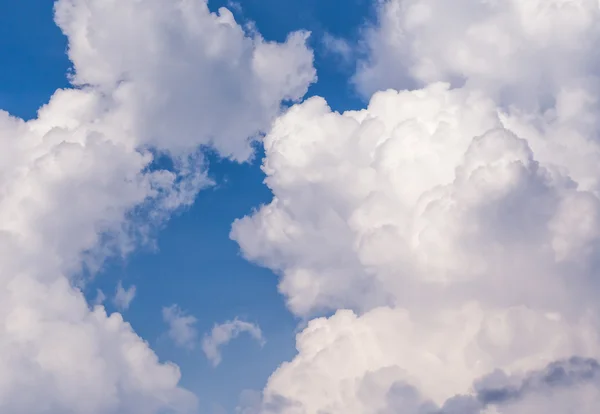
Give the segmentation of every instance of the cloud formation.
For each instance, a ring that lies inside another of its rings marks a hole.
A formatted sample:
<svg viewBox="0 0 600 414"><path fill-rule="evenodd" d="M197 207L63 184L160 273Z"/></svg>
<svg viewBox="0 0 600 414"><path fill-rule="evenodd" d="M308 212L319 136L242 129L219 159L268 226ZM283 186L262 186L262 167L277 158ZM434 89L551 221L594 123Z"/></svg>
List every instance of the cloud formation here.
<svg viewBox="0 0 600 414"><path fill-rule="evenodd" d="M364 110L334 113L323 98L315 97L295 106L277 120L264 141L266 183L273 192L273 202L233 224L231 235L247 258L281 274L279 287L294 314L309 318L333 311L333 316L314 319L297 338L298 356L278 367L264 391L260 413L420 413L562 413L578 406L577 412L595 412L599 409L597 381L564 383L564 388L540 387L540 393L527 390L515 398L493 399L482 405L476 382L498 369L514 380L579 355L566 365L600 358L597 264L600 230L600 158L596 60L600 7L597 1L461 1L457 2L392 0L380 2L379 22L364 33L369 53L359 65L354 81L370 102Z"/></svg>
<svg viewBox="0 0 600 414"><path fill-rule="evenodd" d="M198 333L195 325L197 320L194 316L185 314L176 304L171 306L162 308L163 319L169 326L168 336L172 339L177 346L185 348L192 349L195 347Z"/></svg>
<svg viewBox="0 0 600 414"><path fill-rule="evenodd" d="M166 2L162 0L107 2L103 0L59 0L56 4L56 21L69 40L69 56L75 68L73 82L77 85L89 85L104 93L110 92L110 105L118 106L125 116L121 121L136 137L136 145L150 145L176 153L195 150L201 145L210 145L222 155L244 161L252 154L251 141L268 128L273 118L279 114L282 101L299 99L305 94L310 83L314 81L313 54L305 45L307 32L291 33L285 44L264 41L258 33L246 34L227 8L220 8L217 13L210 13L206 0L194 1L179 0Z"/></svg>
<svg viewBox="0 0 600 414"><path fill-rule="evenodd" d="M123 286L121 280L118 283L113 301L118 310L123 311L128 309L136 294L136 289L135 285L131 285L129 288L125 289ZM102 299L100 295L96 300L97 304L102 304L101 301L98 303L98 299Z"/></svg>
<svg viewBox="0 0 600 414"><path fill-rule="evenodd" d="M378 21L363 32L368 54L359 62L355 83L366 98L376 91L388 88L405 89L414 81L420 86L439 81L452 82L454 86L467 85L485 90L507 105L514 105L517 101L535 105L541 100L544 105L552 105L552 99L562 88L580 86L597 88L597 75L600 62L594 52L600 37L598 22L600 15L597 2L593 0L518 0L496 1L460 0L451 3L440 0L383 0L378 3Z"/></svg>
<svg viewBox="0 0 600 414"><path fill-rule="evenodd" d="M100 0L59 0L55 3L57 23L69 39L69 55L74 65L73 88L57 91L31 122L0 112L0 247L4 255L0 265L0 411L13 414L114 414L193 413L197 398L179 386L180 370L172 363L162 363L119 313L108 315L102 305L90 308L78 286L85 282L84 274L97 271L108 256L125 255L151 238L153 231L164 223L172 212L190 205L200 189L210 184L199 147L211 146L222 156L245 161L251 154L250 141L264 131L279 112L283 100L300 98L314 78L311 52L305 45L306 33L292 33L286 43L268 43L255 34L245 34L225 8L217 14L210 13L204 1L125 0L116 2ZM155 163L157 154L169 155L172 167L164 169Z"/></svg>
<svg viewBox="0 0 600 414"><path fill-rule="evenodd" d="M531 371L519 376L510 376L498 370L476 381L473 385L474 394L456 396L446 401L442 407L436 407L429 402L420 402L420 411L408 411L435 414L475 414L499 412L508 414L576 412L586 414L596 412L600 401L600 366L595 359L573 357L568 359L556 361L539 370ZM407 387L397 386L392 395L398 396L400 390L402 396L418 397L414 390ZM402 405L388 407L388 409L402 409Z"/></svg>
<svg viewBox="0 0 600 414"><path fill-rule="evenodd" d="M263 347L265 341L263 337L261 329L258 325L237 319L220 324L215 324L210 333L205 335L202 341L202 349L209 361L216 367L221 363L222 358L220 349L243 333L247 333Z"/></svg>

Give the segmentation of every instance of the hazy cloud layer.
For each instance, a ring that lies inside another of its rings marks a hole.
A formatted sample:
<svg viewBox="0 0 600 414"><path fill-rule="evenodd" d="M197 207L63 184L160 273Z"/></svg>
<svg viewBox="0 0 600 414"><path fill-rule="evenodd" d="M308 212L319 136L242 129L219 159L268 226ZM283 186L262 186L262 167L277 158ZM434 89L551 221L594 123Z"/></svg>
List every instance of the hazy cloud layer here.
<svg viewBox="0 0 600 414"><path fill-rule="evenodd" d="M210 13L205 0L196 1L178 0L173 1L153 0L119 2L99 0L59 0L56 4L56 21L69 39L69 54L76 71L73 80L77 85L90 85L103 93L110 92L110 104L119 108L126 126L135 136L137 145L148 144L175 152L194 150L200 145L211 145L223 155L245 161L251 154L250 141L264 131L279 112L282 100L297 100L305 94L310 83L314 81L313 54L304 44L308 34L303 32L291 33L286 43L281 44L264 41L259 34L247 35L228 9L222 8L216 14Z"/></svg>

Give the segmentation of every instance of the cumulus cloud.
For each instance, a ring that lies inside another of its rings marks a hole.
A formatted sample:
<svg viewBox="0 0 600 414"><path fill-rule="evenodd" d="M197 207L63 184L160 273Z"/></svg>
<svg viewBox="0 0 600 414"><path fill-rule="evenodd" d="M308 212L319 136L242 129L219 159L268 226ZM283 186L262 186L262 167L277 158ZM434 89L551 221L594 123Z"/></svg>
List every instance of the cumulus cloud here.
<svg viewBox="0 0 600 414"><path fill-rule="evenodd" d="M90 85L103 92L110 91L112 105L117 106L127 115L121 120L137 139L136 144L148 144L175 152L195 149L200 145L212 145L221 155L240 160L246 160L252 153L250 142L269 126L271 121L280 111L282 101L299 99L305 94L310 83L314 81L313 54L305 45L307 32L293 32L284 44L265 41L258 33L248 37L227 8L220 8L217 13L210 13L206 1L172 1L154 0L115 2L99 0L61 0L56 3L56 21L69 39L69 55L75 67L73 82L77 85Z"/></svg>
<svg viewBox="0 0 600 414"><path fill-rule="evenodd" d="M246 258L280 274L279 288L293 313L306 318L327 314L334 316L314 318L297 338L298 356L277 368L264 390L260 412L269 413L478 413L557 413L570 411L598 411L598 382L567 382L563 388L539 387L540 393L528 390L518 397L481 405L476 381L497 370L514 380L577 354L584 361L600 358L597 282L600 228L600 157L596 59L600 7L596 1L461 1L457 2L390 0L380 3L379 23L364 32L369 53L360 64L354 81L370 100L365 109L340 113L332 111L323 98L315 97L293 107L277 120L264 141L266 183L273 193L273 201L234 223L231 234Z"/></svg>
<svg viewBox="0 0 600 414"><path fill-rule="evenodd" d="M191 349L195 347L198 333L195 325L197 320L194 316L185 314L176 304L171 306L162 308L163 319L169 326L168 336L173 340L176 345L185 348Z"/></svg>
<svg viewBox="0 0 600 414"><path fill-rule="evenodd" d="M474 395L466 396L457 396L445 402L443 406L435 411L436 414L477 414L487 412L495 412L505 414L509 414L537 412L550 414L567 412L588 413L596 412L600 403L600 366L596 360L575 357L569 359L556 361L549 364L543 369L529 372L517 377L508 375L501 371L496 371L476 381L473 386Z"/></svg>
<svg viewBox="0 0 600 414"><path fill-rule="evenodd" d="M517 102L535 104L538 99L548 106L557 91L566 86L584 86L597 88L597 72L600 62L593 52L600 38L600 32L597 24L600 14L597 2L593 0L519 0L497 1L461 0L450 3L442 0L383 0L378 3L378 21L364 32L364 42L367 47L367 54L359 63L355 81L360 91L367 97L375 91L391 87L401 89L408 87L412 81L422 85L437 81L453 82L456 87L466 83L497 95L504 103L512 105Z"/></svg>
<svg viewBox="0 0 600 414"><path fill-rule="evenodd" d="M128 218L134 206L144 206L146 200L154 205L157 218L169 213L167 201L179 199L180 193L177 185L168 185L174 175L166 171L144 171L149 157L118 141L119 135L106 136L94 131L93 124L81 124L76 112L89 110L86 105L96 99L94 93L81 90L59 91L35 121L26 122L0 113L0 138L3 143L0 188L1 246L6 255L0 267L2 294L0 342L1 352L0 410L13 413L75 413L156 412L169 406L178 411L185 412L193 409L195 397L178 387L179 369L171 364L162 364L142 339L137 336L119 314L107 315L102 307L89 308L81 292L73 287L74 278L84 265L95 269L107 254L130 251L138 233Z"/></svg>
<svg viewBox="0 0 600 414"><path fill-rule="evenodd" d="M121 311L127 310L128 309L136 294L136 287L133 285L126 289L123 286L121 281L119 281L116 290L113 300L113 302L117 308Z"/></svg>
<svg viewBox="0 0 600 414"><path fill-rule="evenodd" d="M368 413L397 412L401 409L417 413L421 405L427 414L432 407L441 406L456 395L467 394L474 381L501 367L510 374L518 375L561 358L567 358L570 352L597 354L597 334L590 338L589 325L572 326L524 307L485 313L479 306L472 304L461 309L434 313L436 318L416 318L407 310L392 308L377 308L359 317L349 310L339 311L333 317L313 320L297 339L298 356L290 362L282 365L272 376L264 393L264 406L276 406L264 412L295 413L294 408L310 413L326 410L330 412Z"/></svg>
<svg viewBox="0 0 600 414"><path fill-rule="evenodd" d="M487 414L491 413L504 414L546 413L555 414L567 412L588 413L596 412L600 402L599 375L600 366L595 359L574 357L553 362L542 369L532 371L516 376L511 376L502 371L498 370L475 381L473 385L473 395L457 395L447 400L440 406L422 398L416 388L404 382L396 382L390 386L385 396L385 406L377 413L436 414Z"/></svg>
<svg viewBox="0 0 600 414"><path fill-rule="evenodd" d="M262 332L259 326L255 324L237 319L232 321L228 321L222 324L216 324L213 328L210 333L205 335L202 341L202 350L213 366L217 366L221 363L222 358L220 349L238 336L243 333L247 333L263 347L265 341L263 337Z"/></svg>
<svg viewBox="0 0 600 414"><path fill-rule="evenodd" d="M357 312L339 311L331 318L314 320L297 339L298 356L274 372L265 391L267 401L275 397L297 402L307 412L377 413L392 383L402 381L415 387L425 400L440 404L452 395L467 392L472 381L497 368L517 373L574 354L598 358L598 333L595 329L597 304L589 290L593 275L599 230L596 222L600 205L593 183L581 187L574 177L592 177L571 163L556 164L550 142L535 133L524 139L504 127L507 115L498 109L492 100L477 91L450 88L446 83L411 92L388 91L375 94L366 110L334 114L320 97L307 100L279 119L265 141L267 183L274 192L274 202L234 224L232 233L246 257L281 273L280 290L287 296L290 309L299 315L309 316L322 311L350 307ZM369 373L397 366L375 381ZM280 412L296 412L288 407Z"/></svg>
<svg viewBox="0 0 600 414"><path fill-rule="evenodd" d="M69 56L74 63L73 88L57 91L31 122L0 112L0 247L4 254L0 266L0 411L14 414L47 413L71 413L86 414L194 412L197 398L179 386L180 371L174 364L160 362L148 345L117 312L109 316L101 305L90 308L78 286L86 282L81 275L99 270L107 256L124 255L151 238L153 231L167 220L172 212L190 205L200 189L210 184L199 148L210 145L222 156L245 161L251 154L251 140L261 134L279 112L283 101L299 99L313 79L312 54L305 46L306 33L293 33L285 43L269 43L255 34L246 35L224 8L217 14L210 13L204 1L126 0L112 3L101 0L58 0L55 5L57 23L69 39ZM156 153L170 156L172 166L165 170L155 163Z"/></svg>

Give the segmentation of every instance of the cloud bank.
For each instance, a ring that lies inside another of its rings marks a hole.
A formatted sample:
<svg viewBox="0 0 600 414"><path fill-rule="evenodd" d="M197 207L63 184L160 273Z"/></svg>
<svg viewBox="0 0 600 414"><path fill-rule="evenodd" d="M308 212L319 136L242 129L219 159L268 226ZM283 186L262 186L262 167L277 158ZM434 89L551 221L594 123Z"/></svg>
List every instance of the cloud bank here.
<svg viewBox="0 0 600 414"><path fill-rule="evenodd" d="M560 0L494 1L460 0L450 3L439 0L388 0L378 2L378 22L365 30L364 39L368 54L359 64L355 79L358 89L367 97L377 90L389 88L403 89L411 81L421 86L438 81L452 82L454 86L467 85L493 93L500 103L511 105L520 100L532 105L540 103L551 105L554 97L562 88L580 86L597 87L596 75L600 62L594 53L600 34L598 23L600 16L597 2L593 0Z"/></svg>
<svg viewBox="0 0 600 414"><path fill-rule="evenodd" d="M305 45L306 33L292 33L286 43L269 43L255 34L246 34L226 9L210 14L205 1L105 0L59 0L55 3L56 21L69 40L69 55L74 65L73 88L57 91L32 121L25 121L0 111L0 246L4 256L0 264L0 411L13 414L62 413L92 414L194 412L196 397L179 386L180 371L173 363L162 363L119 313L108 315L101 305L91 309L77 286L85 282L85 274L97 271L108 256L127 254L139 244L146 242L171 213L192 203L198 190L210 184L199 149L208 145L224 157L242 161L251 157L251 141L261 134L280 111L282 101L299 99L315 77L311 52ZM157 154L168 155L173 168L164 169L154 162Z"/></svg>
<svg viewBox="0 0 600 414"><path fill-rule="evenodd" d="M278 119L264 141L266 153L263 166L274 201L233 224L231 237L238 242L245 257L280 274L280 288L294 314L309 318L334 311L333 316L313 319L297 338L298 355L271 375L257 412L287 414L477 413L485 414L597 412L600 407L595 360L600 357L597 293L600 225L597 58L600 6L595 0L445 1L386 0L379 3L379 22L364 32L368 55L360 62L353 82L370 101L364 110L334 113L323 98L315 97L295 106Z"/></svg>

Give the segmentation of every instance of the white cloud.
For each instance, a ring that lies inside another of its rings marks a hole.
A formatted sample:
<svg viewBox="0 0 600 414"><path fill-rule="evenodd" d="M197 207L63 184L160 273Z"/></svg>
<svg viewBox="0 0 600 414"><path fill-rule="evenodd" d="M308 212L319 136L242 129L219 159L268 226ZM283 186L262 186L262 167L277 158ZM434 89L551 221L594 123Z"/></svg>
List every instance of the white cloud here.
<svg viewBox="0 0 600 414"><path fill-rule="evenodd" d="M322 99L313 98L293 108L277 122L265 140L267 184L274 192L275 200L256 214L235 223L232 235L240 244L245 255L283 273L280 290L288 296L292 311L305 315L322 308L335 309L346 306L363 308L386 302L386 298L407 294L412 268L402 269L418 258L430 268L422 271L429 278L436 277L434 263L426 261L428 253L439 256L417 238L422 231L418 216L427 201L424 197L438 187L451 185L455 179L455 173L474 137L503 126L493 102L479 94L461 90L450 91L446 85L436 84L426 90L415 92L386 92L375 95L367 110L340 115L331 112ZM458 245L439 258L442 264L447 257L459 259ZM449 245L436 247L452 249L454 244Z"/></svg>
<svg viewBox="0 0 600 414"><path fill-rule="evenodd" d="M349 62L352 60L354 52L352 45L345 39L340 37L337 37L329 33L325 33L322 39L322 43L326 51L331 54L340 58L344 62Z"/></svg>
<svg viewBox="0 0 600 414"><path fill-rule="evenodd" d="M136 335L119 314L107 315L101 306L90 310L81 292L70 283L84 264L98 265L106 254L116 251L128 252L137 238L128 218L130 209L147 201L155 204L154 210L160 218L171 210L164 203L179 196L177 187L167 186L170 172L143 172L149 157L128 146L114 135L109 138L93 130L93 125L79 123L79 118L69 121L75 109L85 112L88 103L96 99L92 91L59 91L37 119L27 123L0 113L0 139L3 145L0 179L0 243L6 255L0 266L0 277L3 287L0 314L3 326L0 330L0 410L17 414L42 412L100 414L117 412L152 413L169 406L181 412L192 411L196 400L191 394L177 386L180 374L176 366L160 363L144 341ZM41 132L40 125L54 121L57 127ZM64 125L59 115L64 115L64 123L73 122L71 127Z"/></svg>
<svg viewBox="0 0 600 414"><path fill-rule="evenodd" d="M220 348L226 345L232 340L236 338L242 333L247 333L262 346L265 342L260 327L254 324L237 319L232 321L228 321L222 324L216 324L213 328L210 333L205 335L202 341L202 349L209 361L215 366L220 365L222 358Z"/></svg>
<svg viewBox="0 0 600 414"><path fill-rule="evenodd" d="M264 130L280 110L281 100L300 98L314 76L311 52L305 47L303 33L291 34L287 43L277 44L246 37L225 9L218 15L209 13L204 2L144 0L140 1L60 0L56 2L56 20L69 39L69 54L75 65L74 81L79 87L57 91L35 119L27 122L0 111L0 247L4 254L0 266L0 412L12 413L143 414L196 411L196 397L179 386L180 371L173 363L161 363L145 341L116 313L108 316L101 305L91 309L79 289L81 269L98 270L107 256L128 254L139 242L146 242L173 211L191 204L200 188L210 185L198 147L209 143L221 154L241 160L250 156L249 138ZM152 164L154 151L172 155L174 167L166 171Z"/></svg>
<svg viewBox="0 0 600 414"><path fill-rule="evenodd" d="M75 66L74 83L81 85L91 85L100 91L110 93L109 106L119 108L123 114L120 120L128 130L135 134L135 145L148 144L177 153L196 149L200 145L212 145L222 155L245 161L251 154L250 141L264 131L279 112L282 100L296 100L302 97L315 77L312 52L305 46L306 32L291 33L287 42L282 44L264 41L258 34L251 38L246 35L229 10L222 8L215 14L210 13L205 0L196 1L178 0L166 2L162 0L107 2L103 0L60 0L56 5L56 21L69 39L69 55Z"/></svg>
<svg viewBox="0 0 600 414"><path fill-rule="evenodd" d="M424 85L409 91L386 90L373 95L366 109L341 114L331 111L323 98L312 98L281 115L264 141L266 182L273 193L273 202L233 224L231 235L247 258L281 274L279 287L293 313L306 318L334 311L334 316L314 319L297 338L298 356L278 367L264 390L260 413L314 413L377 414L397 412L465 414L562 413L573 407L582 412L598 412L600 383L593 381L527 391L522 397L478 405L477 382L499 369L514 381L576 355L599 359L597 258L600 253L600 151L595 48L600 7L596 1L461 1L457 2L394 0L381 2L380 25L369 30L366 39L372 49L354 79L366 96L378 89Z"/></svg>
<svg viewBox="0 0 600 414"><path fill-rule="evenodd" d="M197 319L191 315L186 315L176 304L171 306L162 308L163 319L169 326L168 336L174 341L174 343L178 346L190 349L195 348L198 333L195 326Z"/></svg>
<svg viewBox="0 0 600 414"><path fill-rule="evenodd" d="M119 311L124 311L128 309L136 294L136 288L133 284L129 288L125 289L124 288L121 281L119 281L114 295L113 302Z"/></svg>
<svg viewBox="0 0 600 414"><path fill-rule="evenodd" d="M574 353L598 355L598 336L590 332L591 325L584 323L572 324L523 306L504 309L488 310L473 302L457 310L432 311L433 316L415 315L409 310L397 308L376 308L359 317L349 311L339 311L332 317L313 320L297 339L298 356L292 361L281 366L269 380L265 393L264 406L277 405L277 401L285 401L310 413L327 410L334 413L380 413L388 407L390 395L396 384L404 384L415 389L422 400L441 406L447 400L459 394L469 394L473 382L500 367L507 372L515 375L539 368L558 359L568 358ZM411 412L410 407L396 402L392 413L402 409ZM286 413L295 411L286 408L272 411Z"/></svg>
<svg viewBox="0 0 600 414"><path fill-rule="evenodd" d="M234 224L232 234L246 256L282 274L280 289L287 297L291 311L306 317L322 311L351 307L357 312L339 311L331 318L314 320L297 339L298 356L275 371L265 390L266 412L308 412L381 413L391 385L399 381L413 386L424 399L439 405L456 394L468 393L473 381L498 368L513 374L574 355L600 357L596 316L598 307L590 288L600 232L597 218L600 210L593 170L586 170L576 163L577 148L565 148L560 154L554 151L555 142L545 130L522 139L503 127L512 119L524 119L498 110L493 101L478 92L436 84L414 92L387 91L375 95L366 110L341 114L332 113L321 98L310 99L281 117L265 140L267 184L275 194L273 202ZM574 178L589 181L579 187Z"/></svg>
<svg viewBox="0 0 600 414"><path fill-rule="evenodd" d="M445 401L440 407L430 401L424 399L414 387L402 382L392 384L386 397L385 408L378 412L389 413L401 412L411 414L489 414L562 413L567 412L596 413L600 402L599 364L596 360L573 357L568 359L556 361L539 370L534 370L514 377L498 370L473 382L473 395L457 395Z"/></svg>
<svg viewBox="0 0 600 414"><path fill-rule="evenodd" d="M597 75L600 62L593 52L600 38L597 22L600 17L600 12L596 0L518 0L496 1L462 0L447 2L443 0L384 0L378 3L378 23L365 31L365 43L369 52L360 65L355 80L359 89L367 97L375 91L392 87L401 89L410 86L411 79L423 84L439 81L451 81L459 85L465 81L474 86L495 94L505 103L513 105L517 102L535 105L539 99L545 105L551 104L552 98L562 87L584 86L597 88Z"/></svg>
<svg viewBox="0 0 600 414"><path fill-rule="evenodd" d="M92 303L94 306L101 305L103 304L106 299L106 295L104 293L101 289L97 289L96 296Z"/></svg>

